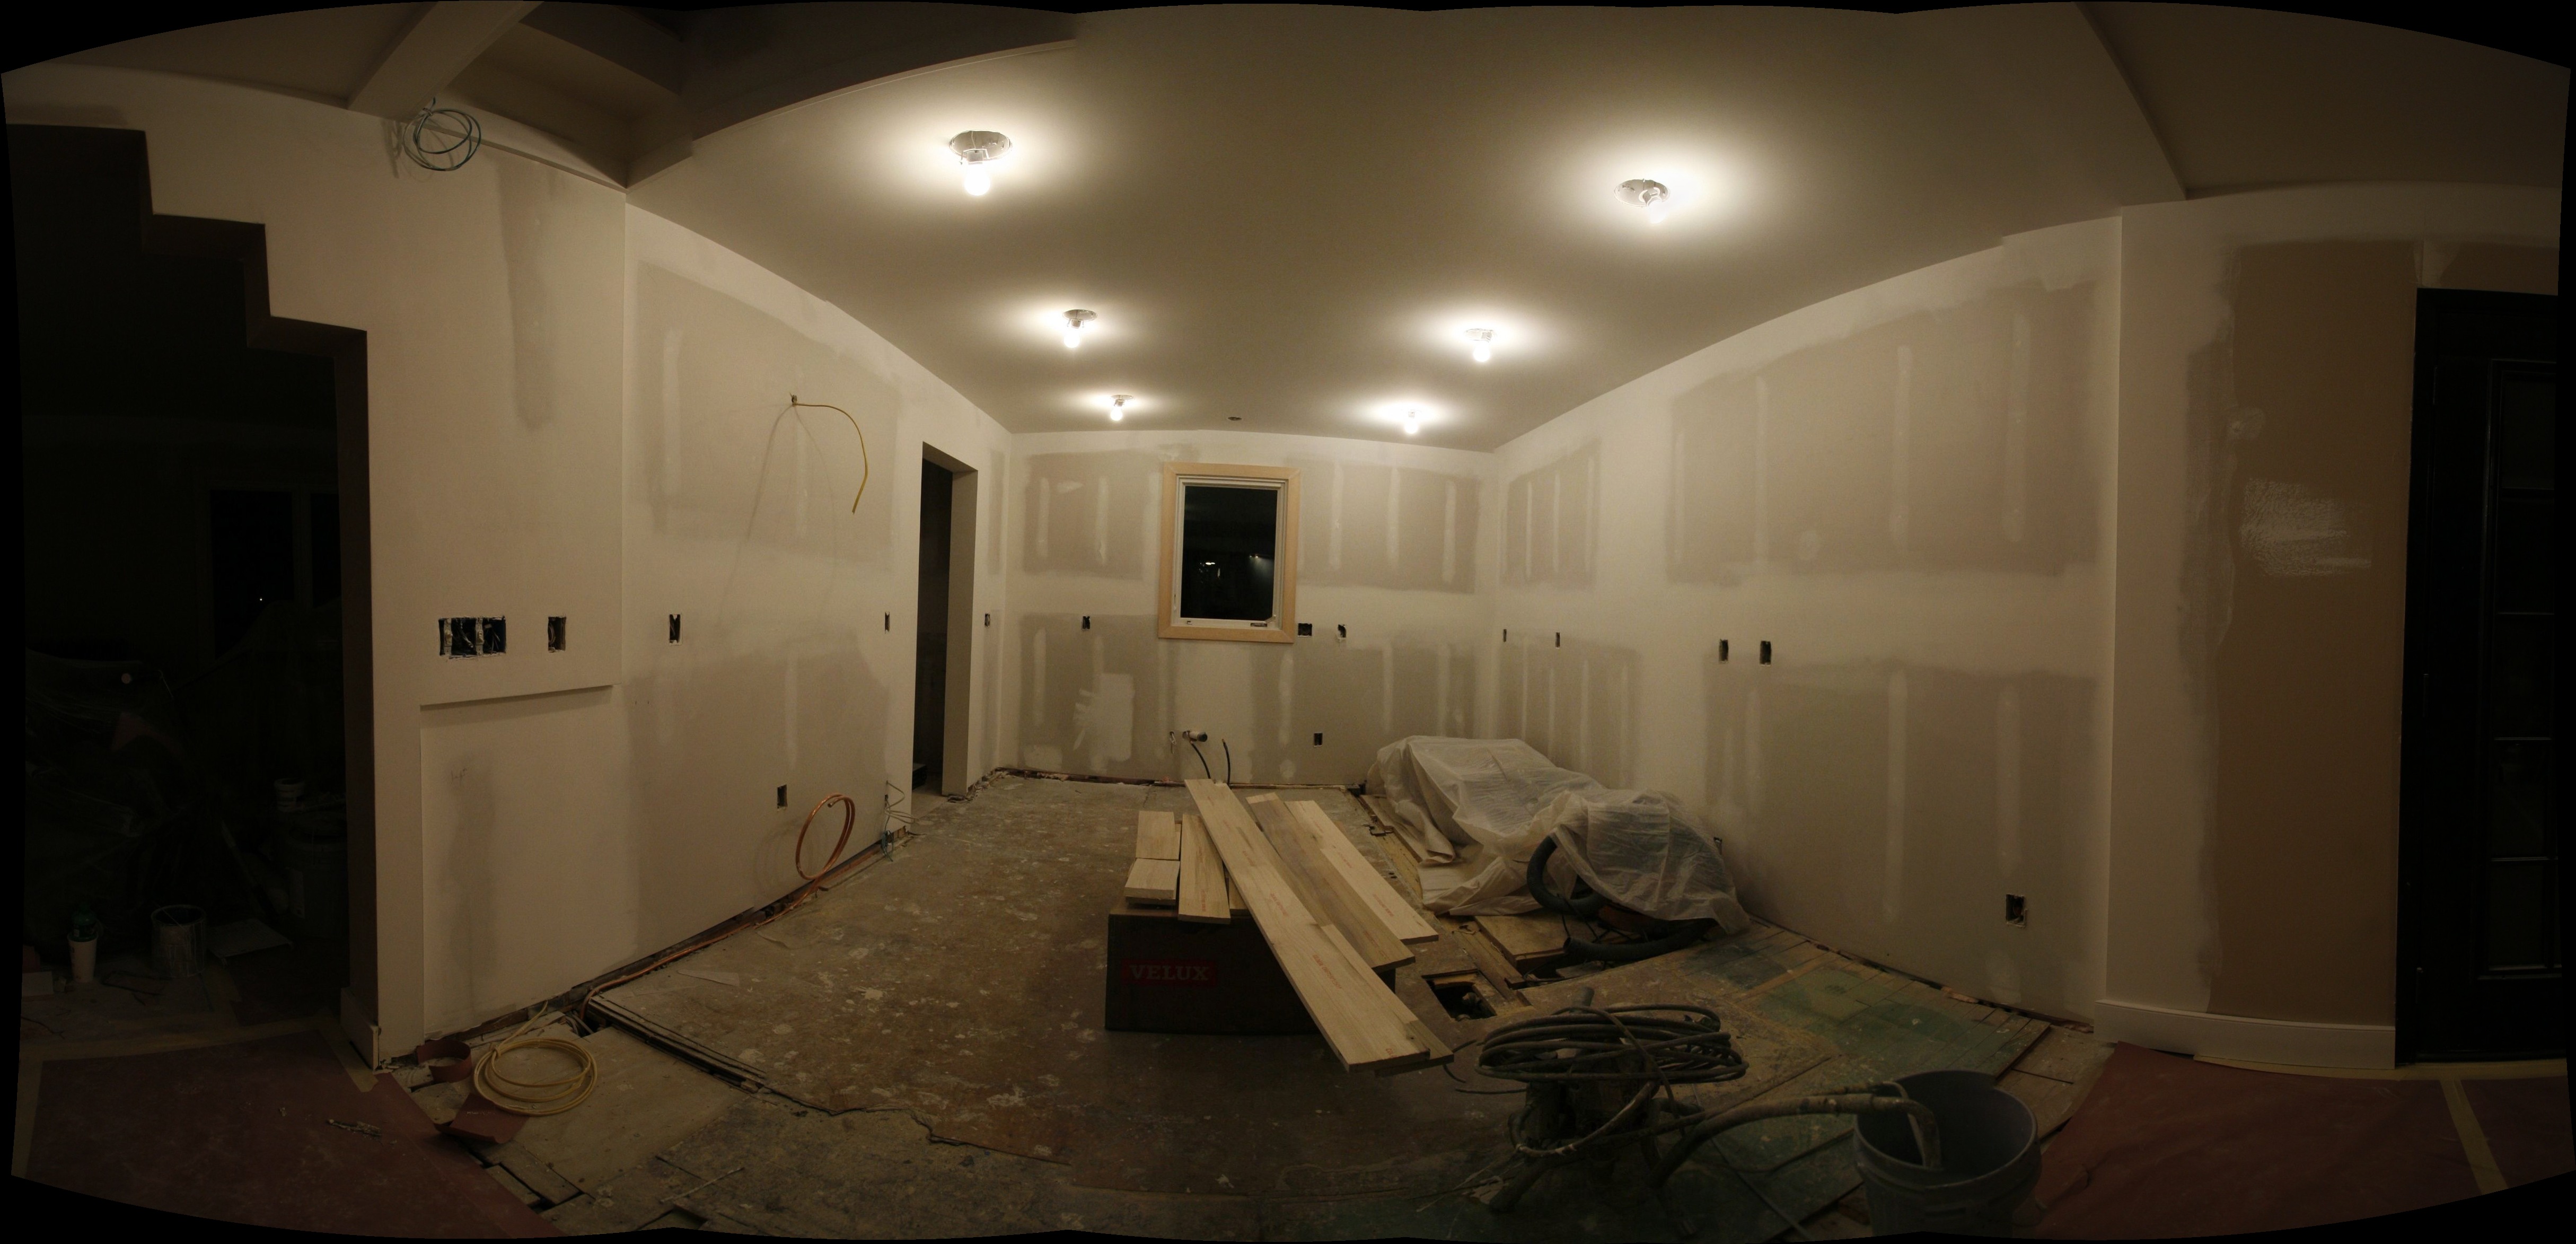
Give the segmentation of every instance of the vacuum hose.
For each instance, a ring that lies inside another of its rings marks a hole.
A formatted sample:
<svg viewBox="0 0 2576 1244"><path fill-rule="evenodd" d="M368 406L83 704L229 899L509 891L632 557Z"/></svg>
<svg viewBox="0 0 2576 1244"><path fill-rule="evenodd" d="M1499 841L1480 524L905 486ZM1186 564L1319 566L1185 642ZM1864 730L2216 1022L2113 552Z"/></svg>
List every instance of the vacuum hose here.
<svg viewBox="0 0 2576 1244"><path fill-rule="evenodd" d="M1655 957L1694 943L1716 924L1712 919L1677 922L1656 921L1644 941L1614 944L1594 942L1568 935L1564 946L1572 959L1608 962L1630 962ZM1544 909L1588 920L1608 904L1608 896L1594 892L1578 877L1573 896L1557 896L1546 883L1545 868L1559 846L1552 834L1535 849L1527 870L1526 883L1530 894Z"/></svg>

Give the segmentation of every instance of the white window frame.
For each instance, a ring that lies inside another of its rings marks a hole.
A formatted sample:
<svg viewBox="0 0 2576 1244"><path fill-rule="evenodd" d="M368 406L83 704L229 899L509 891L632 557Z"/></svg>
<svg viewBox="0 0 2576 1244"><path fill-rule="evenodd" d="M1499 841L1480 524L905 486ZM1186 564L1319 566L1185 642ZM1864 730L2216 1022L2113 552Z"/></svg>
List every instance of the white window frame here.
<svg viewBox="0 0 2576 1244"><path fill-rule="evenodd" d="M1163 464L1162 547L1157 633L1163 638L1288 643L1296 639L1295 597L1299 526L1299 471L1295 468L1221 464L1167 462ZM1279 494L1273 586L1276 615L1261 621L1184 618L1180 613L1180 581L1176 572L1182 543L1183 491L1190 484L1273 487Z"/></svg>

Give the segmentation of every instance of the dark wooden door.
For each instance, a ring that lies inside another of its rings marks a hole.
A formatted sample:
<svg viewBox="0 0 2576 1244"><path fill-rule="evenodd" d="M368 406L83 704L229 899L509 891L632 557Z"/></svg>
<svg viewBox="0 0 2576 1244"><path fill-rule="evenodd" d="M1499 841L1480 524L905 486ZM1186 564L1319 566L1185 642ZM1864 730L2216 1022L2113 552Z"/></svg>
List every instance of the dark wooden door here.
<svg viewBox="0 0 2576 1244"><path fill-rule="evenodd" d="M2409 542L2401 824L2399 1055L2409 1060L2556 1056L2564 1052L2565 995L2561 977L2559 783L2554 753L2555 650L2553 542L2558 333L2555 297L2427 289L2419 294Z"/></svg>

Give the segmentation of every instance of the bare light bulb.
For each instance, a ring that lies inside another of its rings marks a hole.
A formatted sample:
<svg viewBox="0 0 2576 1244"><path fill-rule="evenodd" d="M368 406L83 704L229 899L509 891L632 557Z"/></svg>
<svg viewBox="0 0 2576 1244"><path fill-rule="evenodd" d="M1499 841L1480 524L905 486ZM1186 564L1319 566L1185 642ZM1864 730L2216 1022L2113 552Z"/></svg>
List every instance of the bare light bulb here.
<svg viewBox="0 0 2576 1244"><path fill-rule="evenodd" d="M988 193L992 186L987 167L1005 156L1013 146L1007 136L991 131L970 130L954 135L946 145L963 167L963 188L968 195L979 197Z"/></svg>
<svg viewBox="0 0 2576 1244"><path fill-rule="evenodd" d="M1409 436L1418 434L1420 425L1417 411L1407 410L1404 417L1403 428L1404 433Z"/></svg>
<svg viewBox="0 0 2576 1244"><path fill-rule="evenodd" d="M987 194L991 188L991 182L988 174L982 168L970 166L965 171L963 178L963 189L968 195L980 197Z"/></svg>
<svg viewBox="0 0 2576 1244"><path fill-rule="evenodd" d="M1124 406L1131 399L1126 395L1114 396L1108 417L1113 422L1123 421Z"/></svg>
<svg viewBox="0 0 2576 1244"><path fill-rule="evenodd" d="M1080 349L1088 324L1097 318L1096 312L1076 309L1065 312L1063 318L1067 326L1063 338L1063 345L1069 350Z"/></svg>
<svg viewBox="0 0 2576 1244"><path fill-rule="evenodd" d="M1495 330L1487 328L1474 328L1466 331L1465 335L1472 343L1472 359L1478 363L1488 363L1492 358L1491 345Z"/></svg>

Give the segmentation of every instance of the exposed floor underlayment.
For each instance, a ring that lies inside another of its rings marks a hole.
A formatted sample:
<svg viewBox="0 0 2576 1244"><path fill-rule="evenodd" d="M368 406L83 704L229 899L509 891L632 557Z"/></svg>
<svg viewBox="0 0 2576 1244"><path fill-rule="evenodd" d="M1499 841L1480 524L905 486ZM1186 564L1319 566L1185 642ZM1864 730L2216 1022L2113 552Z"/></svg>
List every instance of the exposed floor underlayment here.
<svg viewBox="0 0 2576 1244"><path fill-rule="evenodd" d="M102 984L22 1004L18 1172L40 1183L200 1217L297 1229L445 1236L607 1232L666 1226L805 1236L932 1238L1074 1229L1170 1238L1762 1239L1851 1237L1868 1231L1841 1118L1786 1118L1727 1133L1678 1176L1660 1205L1632 1159L1552 1173L1508 1216L1484 1205L1517 1089L1475 1075L1473 1039L1496 1024L1574 1003L1693 1002L1718 1011L1752 1068L1745 1080L1693 1090L1722 1105L1953 1066L1996 1072L2052 1139L2028 1227L2052 1237L2151 1209L2197 1231L2329 1221L2354 1200L2352 1171L2284 1145L2238 1144L2218 1167L2192 1129L2287 1137L2329 1118L2347 1147L2380 1155L2370 1207L2387 1212L2540 1180L2571 1167L2562 1064L2438 1065L2337 1081L2218 1067L2109 1044L1859 962L1771 925L1659 959L1493 992L1502 1015L1458 1021L1441 1009L1419 973L1445 973L1464 957L1451 924L1398 975L1397 992L1462 1055L1454 1067L1382 1078L1341 1072L1316 1037L1172 1036L1102 1031L1104 920L1134 844L1134 811L1180 804L1176 788L999 776L969 801L932 804L905 845L792 913L628 984L582 1039L603 1073L595 1096L494 1146L437 1134L465 1093L413 1066L370 1075L348 1048L292 948L263 952L156 995ZM1365 854L1388 863L1347 794L1325 787L1282 792L1323 803ZM2191 1080L2200 1090L2112 1091L2105 1064ZM2162 1191L2182 1169L2209 1196L2183 1205Z"/></svg>

